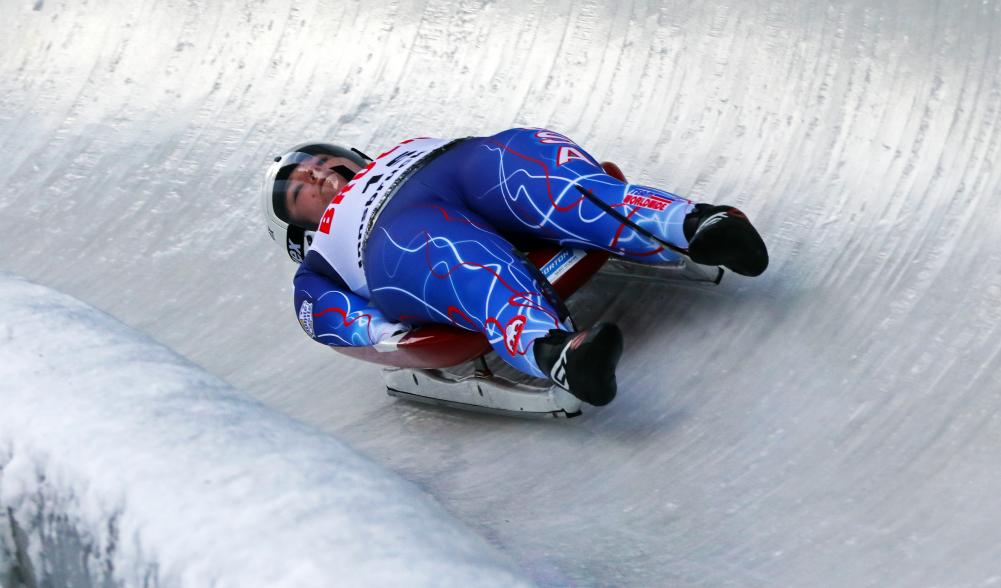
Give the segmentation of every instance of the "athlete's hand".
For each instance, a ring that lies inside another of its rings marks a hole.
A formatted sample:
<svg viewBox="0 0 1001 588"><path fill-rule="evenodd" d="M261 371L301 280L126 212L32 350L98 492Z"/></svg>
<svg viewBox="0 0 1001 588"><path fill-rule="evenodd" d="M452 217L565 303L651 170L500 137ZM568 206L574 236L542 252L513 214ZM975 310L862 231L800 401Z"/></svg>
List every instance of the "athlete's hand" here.
<svg viewBox="0 0 1001 588"><path fill-rule="evenodd" d="M383 326L378 342L373 347L380 352L391 352L397 350L399 342L410 332L411 328L401 323L390 323Z"/></svg>

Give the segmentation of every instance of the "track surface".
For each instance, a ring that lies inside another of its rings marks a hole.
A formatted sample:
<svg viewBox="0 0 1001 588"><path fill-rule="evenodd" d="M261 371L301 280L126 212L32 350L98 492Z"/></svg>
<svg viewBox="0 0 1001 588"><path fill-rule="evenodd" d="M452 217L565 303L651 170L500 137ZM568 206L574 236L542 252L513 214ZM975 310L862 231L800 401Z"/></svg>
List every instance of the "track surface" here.
<svg viewBox="0 0 1001 588"><path fill-rule="evenodd" d="M0 40L0 267L80 297L134 325L273 406L325 429L435 494L451 511L508 552L542 585L863 586L978 585L1001 581L1001 476L997 469L1001 433L1001 7L998 2L607 2L118 2L0 1L6 25ZM617 401L571 422L527 422L418 407L385 396L376 368L351 362L307 341L289 305L291 265L269 241L258 217L257 187L266 162L285 147L308 138L333 138L373 151L406 137L480 134L518 125L555 127L600 157L618 161L629 177L705 201L740 205L759 226L774 254L771 269L758 280L730 275L714 290L597 281L587 291L628 334Z"/></svg>

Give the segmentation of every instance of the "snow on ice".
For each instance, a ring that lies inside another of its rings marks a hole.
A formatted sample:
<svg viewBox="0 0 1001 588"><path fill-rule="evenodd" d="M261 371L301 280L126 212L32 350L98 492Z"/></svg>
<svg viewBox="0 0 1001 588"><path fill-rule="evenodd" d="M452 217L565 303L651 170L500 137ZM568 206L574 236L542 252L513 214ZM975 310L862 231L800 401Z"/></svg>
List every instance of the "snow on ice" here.
<svg viewBox="0 0 1001 588"><path fill-rule="evenodd" d="M472 532L462 527L422 491L363 458L329 436L268 409L165 348L81 302L13 276L0 274L0 561L0 584L56 585L255 586L407 585L508 586L523 584L505 557Z"/></svg>

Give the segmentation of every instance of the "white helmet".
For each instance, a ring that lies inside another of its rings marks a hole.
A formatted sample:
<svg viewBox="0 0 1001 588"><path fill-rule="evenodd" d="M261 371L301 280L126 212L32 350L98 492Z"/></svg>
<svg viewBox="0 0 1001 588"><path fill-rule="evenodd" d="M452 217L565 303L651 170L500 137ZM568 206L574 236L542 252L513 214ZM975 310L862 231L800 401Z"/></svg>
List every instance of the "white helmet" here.
<svg viewBox="0 0 1001 588"><path fill-rule="evenodd" d="M290 222L290 217L285 202L288 179L297 165L318 155L345 158L353 162L360 168L365 167L370 159L358 150L327 143L306 143L294 147L283 155L275 158L266 173L262 187L262 202L266 225L272 240L281 243L292 260L297 263L301 263L310 244L316 227L302 225ZM330 169L350 181L356 173L346 166L338 165Z"/></svg>

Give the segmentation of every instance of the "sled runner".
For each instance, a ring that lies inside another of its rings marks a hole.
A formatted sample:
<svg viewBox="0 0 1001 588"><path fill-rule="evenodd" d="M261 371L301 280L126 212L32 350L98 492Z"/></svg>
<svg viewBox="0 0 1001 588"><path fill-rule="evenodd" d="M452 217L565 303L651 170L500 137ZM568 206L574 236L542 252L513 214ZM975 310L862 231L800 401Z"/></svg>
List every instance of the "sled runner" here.
<svg viewBox="0 0 1001 588"><path fill-rule="evenodd" d="M336 347L337 351L355 358L383 365L383 374L389 395L408 400L477 411L540 417L572 417L580 414L581 401L547 380L514 381L493 373L484 359L492 350L484 334L442 324L418 326L397 341L385 342L373 347ZM608 253L547 245L526 250L525 255L541 272L561 300L566 300L600 271L617 279L651 281L682 281L718 284L724 274L721 268L698 265L686 260L667 266L650 266L612 258ZM602 166L609 175L625 181L624 175L615 163L603 162Z"/></svg>

